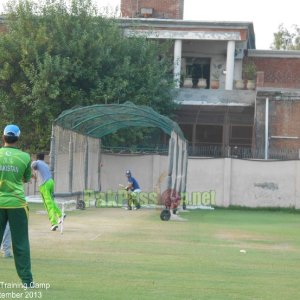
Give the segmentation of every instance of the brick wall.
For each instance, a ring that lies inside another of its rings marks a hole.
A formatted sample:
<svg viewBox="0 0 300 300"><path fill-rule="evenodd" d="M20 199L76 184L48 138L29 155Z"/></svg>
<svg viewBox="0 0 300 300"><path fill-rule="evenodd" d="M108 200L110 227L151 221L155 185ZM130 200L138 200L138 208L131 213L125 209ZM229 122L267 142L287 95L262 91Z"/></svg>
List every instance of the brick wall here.
<svg viewBox="0 0 300 300"><path fill-rule="evenodd" d="M127 17L131 18L142 17L161 18L172 19L183 19L183 12L184 0L121 0L121 11L122 17ZM142 8L153 8L153 16L142 16L140 13Z"/></svg>
<svg viewBox="0 0 300 300"><path fill-rule="evenodd" d="M282 100L278 101L274 100L270 102L269 119L270 119L269 126L269 136L274 137L270 139L270 148L300 149L300 117L299 119L300 111L300 101L286 100ZM287 137L285 138L277 138L280 137Z"/></svg>
<svg viewBox="0 0 300 300"><path fill-rule="evenodd" d="M276 100L274 97L270 96L269 103L269 127L268 125L269 133L269 151L278 150L293 150L300 149L300 98L291 99L289 100L287 96L283 99ZM264 149L265 141L265 99L261 98L256 100L255 136L253 142L254 142L253 146L258 149Z"/></svg>
<svg viewBox="0 0 300 300"><path fill-rule="evenodd" d="M258 80L259 78L259 85L257 86L264 87L287 88L300 88L300 58L288 58L280 57L276 58L272 57L251 57L251 60L255 62L256 68L259 73ZM263 82L261 81L263 78Z"/></svg>

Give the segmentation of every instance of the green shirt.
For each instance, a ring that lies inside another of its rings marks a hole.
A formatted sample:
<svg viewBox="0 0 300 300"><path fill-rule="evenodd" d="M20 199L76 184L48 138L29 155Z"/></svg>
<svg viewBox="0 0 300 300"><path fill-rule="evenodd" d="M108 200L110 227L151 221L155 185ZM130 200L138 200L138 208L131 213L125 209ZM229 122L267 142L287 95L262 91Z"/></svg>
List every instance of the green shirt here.
<svg viewBox="0 0 300 300"><path fill-rule="evenodd" d="M28 205L25 198L23 182L29 182L31 178L31 159L29 154L22 151L18 149L13 147L9 147L5 146L5 147L0 148L0 208L19 208Z"/></svg>

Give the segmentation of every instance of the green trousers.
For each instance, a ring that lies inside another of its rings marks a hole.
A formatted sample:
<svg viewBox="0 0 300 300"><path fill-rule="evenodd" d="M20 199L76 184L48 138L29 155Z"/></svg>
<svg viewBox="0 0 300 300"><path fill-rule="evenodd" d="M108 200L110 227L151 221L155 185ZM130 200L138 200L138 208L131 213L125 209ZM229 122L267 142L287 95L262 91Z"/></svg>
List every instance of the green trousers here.
<svg viewBox="0 0 300 300"><path fill-rule="evenodd" d="M132 208L132 206L137 206L138 202L137 201L137 193L133 191L129 191L131 192L127 192L128 206L130 208Z"/></svg>
<svg viewBox="0 0 300 300"><path fill-rule="evenodd" d="M55 201L53 196L54 190L54 181L53 179L49 179L49 180L40 186L39 185L39 190L43 199L44 205L47 211L48 215L51 225L55 225L58 224L58 220L62 215L62 213Z"/></svg>
<svg viewBox="0 0 300 300"><path fill-rule="evenodd" d="M23 284L25 284L29 287L33 280L31 270L30 247L29 241L28 226L28 207L22 208L14 208L8 209L0 208L0 240L2 241L5 228L8 221L9 223L11 232L12 244L13 251L16 270L18 275L22 281Z"/></svg>

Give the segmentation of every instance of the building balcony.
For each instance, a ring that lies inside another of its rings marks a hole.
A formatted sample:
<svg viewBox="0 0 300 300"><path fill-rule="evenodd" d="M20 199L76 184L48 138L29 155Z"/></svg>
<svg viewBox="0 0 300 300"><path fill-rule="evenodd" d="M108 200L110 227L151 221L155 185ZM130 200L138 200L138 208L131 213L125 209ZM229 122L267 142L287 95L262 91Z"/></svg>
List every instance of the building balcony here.
<svg viewBox="0 0 300 300"><path fill-rule="evenodd" d="M235 90L213 89L187 88L184 87L179 89L176 97L175 101L184 105L190 105L223 106L254 106L255 102L256 94L256 90Z"/></svg>

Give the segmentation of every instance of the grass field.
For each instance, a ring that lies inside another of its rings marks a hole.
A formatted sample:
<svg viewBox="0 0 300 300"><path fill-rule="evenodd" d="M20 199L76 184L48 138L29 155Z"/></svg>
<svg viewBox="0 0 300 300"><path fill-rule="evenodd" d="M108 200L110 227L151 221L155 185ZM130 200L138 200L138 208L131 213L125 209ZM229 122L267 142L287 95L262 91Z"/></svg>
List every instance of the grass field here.
<svg viewBox="0 0 300 300"><path fill-rule="evenodd" d="M283 211L259 211L231 209L199 210L180 213L180 217L186 220L162 222L159 217L160 211L153 209L143 209L136 211L129 211L119 208L91 208L69 212L65 222L64 234L50 231L47 215L36 213L43 209L40 204L30 204L30 232L32 263L32 269L35 281L43 287L25 291L19 288L1 287L0 299L12 299L13 292L20 295L19 299L57 299L61 300L88 299L120 300L147 299L229 299L280 299L285 300L300 299L300 214ZM0 281L7 283L19 283L12 259L1 259ZM49 288L45 289L41 284L50 284Z"/></svg>

